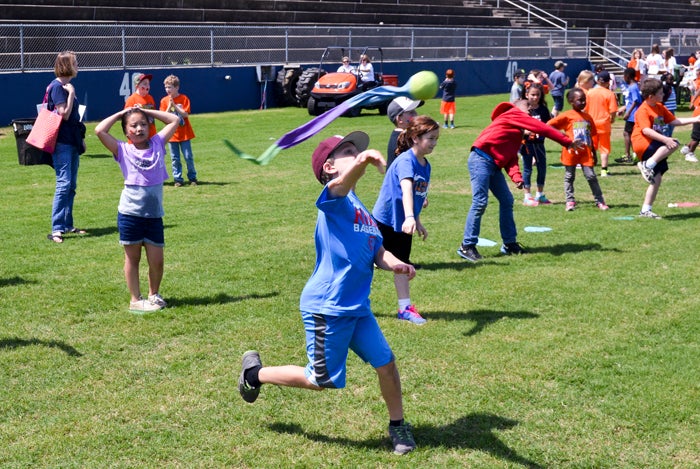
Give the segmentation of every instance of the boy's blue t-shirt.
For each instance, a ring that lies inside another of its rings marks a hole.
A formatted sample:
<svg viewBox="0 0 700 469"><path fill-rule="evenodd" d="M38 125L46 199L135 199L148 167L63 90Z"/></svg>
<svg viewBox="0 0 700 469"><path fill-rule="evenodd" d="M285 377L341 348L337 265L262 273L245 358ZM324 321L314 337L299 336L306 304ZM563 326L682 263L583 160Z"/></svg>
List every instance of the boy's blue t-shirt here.
<svg viewBox="0 0 700 469"><path fill-rule="evenodd" d="M626 110L629 110L636 102L636 106L629 116L626 120L628 122L635 122L634 118L637 111L639 107L643 102L641 94L638 86L636 82L632 82L634 83L629 84L624 91L625 97Z"/></svg>
<svg viewBox="0 0 700 469"><path fill-rule="evenodd" d="M387 170L378 198L373 209L373 215L378 222L390 226L397 232L401 232L405 216L402 199L403 195L400 184L402 179L413 179L413 195L414 217L419 216L428 192L431 170L430 163L426 161L426 165L422 166L418 161L411 148L405 152L399 155Z"/></svg>
<svg viewBox="0 0 700 469"><path fill-rule="evenodd" d="M309 313L333 316L363 316L371 314L369 295L374 271L374 260L382 244L382 237L375 220L352 190L346 197L331 198L327 185L317 200L318 214L315 232L316 260L315 268L301 293L300 310Z"/></svg>

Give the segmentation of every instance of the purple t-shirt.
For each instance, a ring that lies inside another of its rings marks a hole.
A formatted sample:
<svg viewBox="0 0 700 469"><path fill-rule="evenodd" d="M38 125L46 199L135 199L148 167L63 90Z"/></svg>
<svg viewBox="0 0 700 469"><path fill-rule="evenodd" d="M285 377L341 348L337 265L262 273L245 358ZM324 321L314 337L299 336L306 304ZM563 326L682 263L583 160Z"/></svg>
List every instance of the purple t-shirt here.
<svg viewBox="0 0 700 469"><path fill-rule="evenodd" d="M137 149L133 144L127 142L119 141L118 146L118 152L115 159L119 164L123 174L125 185L150 186L161 184L169 177L166 168L165 160L166 152L164 143L160 136L157 134L150 139L150 144L148 149L142 150Z"/></svg>

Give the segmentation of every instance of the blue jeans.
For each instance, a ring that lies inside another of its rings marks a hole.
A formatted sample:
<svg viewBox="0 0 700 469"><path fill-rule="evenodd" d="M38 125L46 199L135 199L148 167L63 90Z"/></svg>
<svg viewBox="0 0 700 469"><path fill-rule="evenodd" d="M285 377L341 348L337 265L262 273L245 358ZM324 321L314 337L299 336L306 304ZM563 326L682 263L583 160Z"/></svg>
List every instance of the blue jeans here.
<svg viewBox="0 0 700 469"><path fill-rule="evenodd" d="M197 181L197 175L194 164L194 160L190 140L178 142L170 142L169 145L171 154L173 178L175 182L183 183L182 166L180 156L180 152L181 150L185 161L187 169L187 177L189 181Z"/></svg>
<svg viewBox="0 0 700 469"><path fill-rule="evenodd" d="M56 176L56 185L52 211L52 232L67 232L74 228L73 219L73 206L77 183L77 179L79 164L79 148L68 144L57 143L52 157Z"/></svg>
<svg viewBox="0 0 700 469"><path fill-rule="evenodd" d="M544 143L529 142L522 146L520 152L522 156L523 167L522 174L524 183L524 187L529 189L531 186L531 178L533 166L532 161L534 156L537 172L537 180L536 182L538 187L544 187L547 167L545 146Z"/></svg>
<svg viewBox="0 0 700 469"><path fill-rule="evenodd" d="M480 232L481 220L488 204L488 194L490 190L499 202L499 219L500 233L504 244L516 242L517 233L513 213L513 205L514 199L501 168L496 165L491 158L483 156L473 150L468 159L468 167L472 189L472 204L467 216L464 232L463 245L476 245Z"/></svg>

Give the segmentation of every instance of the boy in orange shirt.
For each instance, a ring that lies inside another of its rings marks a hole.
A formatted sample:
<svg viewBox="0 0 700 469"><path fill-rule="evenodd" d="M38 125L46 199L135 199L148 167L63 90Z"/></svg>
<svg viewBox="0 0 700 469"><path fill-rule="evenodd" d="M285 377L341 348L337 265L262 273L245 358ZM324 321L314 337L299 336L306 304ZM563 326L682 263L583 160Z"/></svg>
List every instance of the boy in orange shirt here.
<svg viewBox="0 0 700 469"><path fill-rule="evenodd" d="M194 159L191 147L191 141L195 136L190 122L188 117L191 111L190 100L186 95L179 93L180 82L178 77L174 75L169 75L164 81L165 90L167 95L160 100L160 110L173 113L179 116L180 120L180 124L174 135L169 141L169 145L172 163L172 170L175 187L181 187L184 183L180 153L181 151L187 167L187 177L191 186L196 186L198 183L196 170L194 164Z"/></svg>
<svg viewBox="0 0 700 469"><path fill-rule="evenodd" d="M618 107L615 95L610 89L610 84L611 78L609 72L602 70L596 76L597 86L587 92L587 99L586 112L592 117L595 123L597 137L594 137L594 145L600 155L601 171L601 177L608 177L608 159L611 149L611 141L612 123L614 122Z"/></svg>
<svg viewBox="0 0 700 469"><path fill-rule="evenodd" d="M672 114L663 104L663 86L660 80L653 78L647 78L642 82L641 91L644 102L639 108L635 116L635 126L631 137L633 148L641 160L638 165L643 178L650 184L646 191L644 201L639 216L649 218L658 219L662 218L651 210L661 184L663 174L668 170L667 157L680 147L678 140L666 136L661 133L661 129L664 124L670 124L675 126L693 124L700 122L700 115L688 118L679 118Z"/></svg>
<svg viewBox="0 0 700 469"><path fill-rule="evenodd" d="M155 99L149 94L150 88L150 83L153 77L151 74L135 73L133 76L134 93L126 99L124 109L135 107L139 107L145 109L155 110ZM148 115L149 129L149 139L156 135L157 131L153 118Z"/></svg>
<svg viewBox="0 0 700 469"><path fill-rule="evenodd" d="M564 182L566 201L566 211L573 211L576 207L574 193L575 169L580 164L596 202L596 206L601 210L608 210L599 184L594 169L596 162L596 150L594 144L596 133L596 127L592 117L584 111L586 104L587 96L582 88L571 88L567 94L567 100L573 109L561 113L547 122L547 124L559 130L564 131L569 138L583 141L583 147L576 150L562 148L561 159L562 163L565 167L565 177Z"/></svg>

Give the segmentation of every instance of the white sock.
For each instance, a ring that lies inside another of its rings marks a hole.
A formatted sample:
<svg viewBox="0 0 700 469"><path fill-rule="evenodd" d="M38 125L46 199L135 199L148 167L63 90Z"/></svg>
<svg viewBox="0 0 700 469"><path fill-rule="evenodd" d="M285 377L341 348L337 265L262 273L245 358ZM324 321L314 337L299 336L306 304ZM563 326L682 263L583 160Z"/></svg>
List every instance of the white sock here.
<svg viewBox="0 0 700 469"><path fill-rule="evenodd" d="M651 160L647 160L645 163L646 167L649 169L654 169L657 163L655 161Z"/></svg>
<svg viewBox="0 0 700 469"><path fill-rule="evenodd" d="M398 302L399 310L402 311L411 305L411 301L410 298L407 298L403 299L399 299Z"/></svg>
<svg viewBox="0 0 700 469"><path fill-rule="evenodd" d="M542 192L538 191L536 193L536 198L538 198L538 199L544 195Z"/></svg>
<svg viewBox="0 0 700 469"><path fill-rule="evenodd" d="M652 211L652 205L649 205L643 204L642 208L642 212Z"/></svg>

